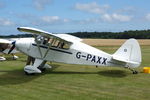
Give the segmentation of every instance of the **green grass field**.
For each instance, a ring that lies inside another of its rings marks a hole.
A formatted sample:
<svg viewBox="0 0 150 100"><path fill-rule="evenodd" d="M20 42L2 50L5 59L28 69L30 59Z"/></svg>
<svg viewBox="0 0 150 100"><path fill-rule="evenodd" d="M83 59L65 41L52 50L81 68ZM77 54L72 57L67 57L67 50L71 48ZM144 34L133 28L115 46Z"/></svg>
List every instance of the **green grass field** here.
<svg viewBox="0 0 150 100"><path fill-rule="evenodd" d="M54 63L50 64L54 67L52 70L48 70L44 73L40 74L37 74L33 76L26 76L23 71L23 68L25 65L26 56L21 54L17 54L20 58L15 61L10 60L10 56L6 55L8 59L8 61L0 62L0 100L150 100L150 74L148 74L142 73L142 68L146 66L150 66L150 46L142 46L142 49L143 61L140 67L136 69L141 73L134 75L133 76L132 72L127 69L116 67L99 67L97 68L93 66L85 66L73 65ZM112 47L108 47L102 46L104 47L96 47L110 53L112 53L116 51L119 47L114 46Z"/></svg>

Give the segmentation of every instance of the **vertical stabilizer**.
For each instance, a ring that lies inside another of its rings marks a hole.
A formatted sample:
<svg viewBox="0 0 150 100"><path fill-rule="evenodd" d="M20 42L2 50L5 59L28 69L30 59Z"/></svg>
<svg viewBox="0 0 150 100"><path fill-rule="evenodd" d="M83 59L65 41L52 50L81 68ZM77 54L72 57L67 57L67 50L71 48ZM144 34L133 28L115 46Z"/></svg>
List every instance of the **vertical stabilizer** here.
<svg viewBox="0 0 150 100"><path fill-rule="evenodd" d="M126 41L113 55L113 59L114 59L118 61L126 62L129 66L134 67L138 67L141 63L141 51L138 41L134 39L130 39Z"/></svg>

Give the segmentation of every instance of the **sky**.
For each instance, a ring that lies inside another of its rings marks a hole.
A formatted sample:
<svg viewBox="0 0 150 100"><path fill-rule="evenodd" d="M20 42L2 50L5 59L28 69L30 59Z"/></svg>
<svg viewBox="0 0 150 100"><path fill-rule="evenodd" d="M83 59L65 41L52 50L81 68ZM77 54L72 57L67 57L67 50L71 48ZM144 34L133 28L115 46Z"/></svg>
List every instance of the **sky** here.
<svg viewBox="0 0 150 100"><path fill-rule="evenodd" d="M17 31L17 27L32 27L44 30L49 32L56 33L80 32L96 32L94 31L101 32L117 32L131 30L141 30L150 29L150 0L0 0L0 35L10 35L21 34L19 33L21 32Z"/></svg>

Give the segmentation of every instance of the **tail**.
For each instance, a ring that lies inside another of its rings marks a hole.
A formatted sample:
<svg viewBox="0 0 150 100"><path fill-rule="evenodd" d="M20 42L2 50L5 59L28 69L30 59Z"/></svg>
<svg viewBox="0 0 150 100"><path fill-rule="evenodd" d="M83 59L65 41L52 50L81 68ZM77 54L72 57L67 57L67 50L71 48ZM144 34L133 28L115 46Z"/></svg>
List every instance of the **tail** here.
<svg viewBox="0 0 150 100"><path fill-rule="evenodd" d="M125 67L136 67L140 66L141 62L141 51L138 41L134 39L130 39L126 41L113 55L113 60L115 60L121 62L126 63Z"/></svg>

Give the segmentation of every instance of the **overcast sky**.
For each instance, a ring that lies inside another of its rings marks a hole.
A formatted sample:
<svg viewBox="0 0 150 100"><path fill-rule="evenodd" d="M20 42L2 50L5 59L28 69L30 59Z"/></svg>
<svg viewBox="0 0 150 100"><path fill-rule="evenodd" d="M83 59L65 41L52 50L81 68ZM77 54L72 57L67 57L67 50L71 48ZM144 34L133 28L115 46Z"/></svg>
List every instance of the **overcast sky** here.
<svg viewBox="0 0 150 100"><path fill-rule="evenodd" d="M100 31L98 32L107 31L116 32L120 31L131 30L139 30L150 29L150 0L0 0L0 35L20 34L21 33L16 30L17 27L25 26L38 28L47 31L55 33L75 32L82 31Z"/></svg>

